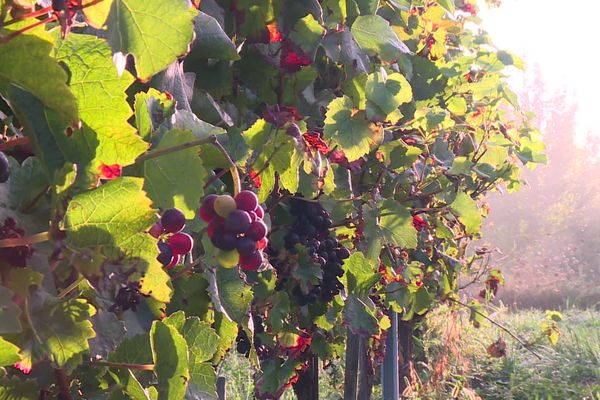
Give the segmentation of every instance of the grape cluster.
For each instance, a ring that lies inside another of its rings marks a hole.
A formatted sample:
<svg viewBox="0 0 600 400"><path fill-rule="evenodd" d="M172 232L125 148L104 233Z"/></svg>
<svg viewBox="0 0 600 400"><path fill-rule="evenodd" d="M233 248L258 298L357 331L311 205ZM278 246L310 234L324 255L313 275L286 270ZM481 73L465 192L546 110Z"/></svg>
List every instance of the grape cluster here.
<svg viewBox="0 0 600 400"><path fill-rule="evenodd" d="M138 306L141 302L143 297L150 297L147 295L143 295L140 291L141 286L139 282L128 282L125 286L120 288L115 298L115 302L109 309L111 312L131 310L136 312Z"/></svg>
<svg viewBox="0 0 600 400"><path fill-rule="evenodd" d="M344 272L342 268L343 261L350 256L350 252L334 237L330 233L329 229L333 225L329 212L316 202L310 202L295 198L290 200L290 213L296 218L289 233L284 238L286 250L291 253L297 253L296 245L301 244L307 248L312 261L319 264L323 273L323 278L319 286L314 286L308 293L304 293L298 285L293 288L292 293L300 306L315 302L318 298L323 302L331 301L339 292L343 288L343 284L337 279L343 276Z"/></svg>
<svg viewBox="0 0 600 400"><path fill-rule="evenodd" d="M10 175L10 163L6 155L2 152L0 152L0 183L3 183L7 181Z"/></svg>
<svg viewBox="0 0 600 400"><path fill-rule="evenodd" d="M158 246L160 253L157 259L160 263L168 269L171 269L182 261L183 256L191 251L193 247L193 238L186 233L181 232L185 226L185 216L180 210L174 208L165 210L159 221L152 226L149 233L156 238L159 239Z"/></svg>
<svg viewBox="0 0 600 400"><path fill-rule="evenodd" d="M208 225L207 233L213 245L221 250L218 256L219 263L225 268L232 268L239 264L242 269L249 271L257 271L264 262L262 250L268 245L267 237L268 229L263 220L264 210L258 203L258 198L252 191L243 190L234 198L228 195L210 195L205 198L200 209L200 216Z"/></svg>
<svg viewBox="0 0 600 400"><path fill-rule="evenodd" d="M28 259L32 256L33 250L31 246L27 245L23 246L0 248L0 260L16 267L25 267ZM24 237L25 231L17 225L16 221L12 218L9 217L5 219L4 224L0 224L0 239L19 238Z"/></svg>

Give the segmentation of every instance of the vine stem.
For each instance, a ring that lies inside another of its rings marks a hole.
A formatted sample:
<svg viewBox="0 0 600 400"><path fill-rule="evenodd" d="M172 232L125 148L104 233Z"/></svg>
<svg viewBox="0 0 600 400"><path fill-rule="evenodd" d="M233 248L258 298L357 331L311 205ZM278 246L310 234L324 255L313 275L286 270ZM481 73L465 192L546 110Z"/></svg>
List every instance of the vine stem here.
<svg viewBox="0 0 600 400"><path fill-rule="evenodd" d="M221 145L216 136L212 136L212 140L211 143L222 153L226 160L229 165L232 178L234 186L234 195L237 195L241 190L241 182L237 167L237 166L230 156L226 149Z"/></svg>
<svg viewBox="0 0 600 400"><path fill-rule="evenodd" d="M500 323L496 321L484 314L480 312L473 307L460 301L453 298L448 297L447 300L448 300L463 307L467 308L472 312L482 317L508 334L518 342L528 351L541 360L544 358L539 354L530 348L528 344L515 334L509 329Z"/></svg>
<svg viewBox="0 0 600 400"><path fill-rule="evenodd" d="M131 369L145 371L152 371L156 368L154 364L135 364L125 363L113 362L101 360L93 360L92 365L104 366L112 368L116 368Z"/></svg>
<svg viewBox="0 0 600 400"><path fill-rule="evenodd" d="M67 287L58 293L57 298L61 299L65 297L75 289L77 288L77 286L86 279L82 275Z"/></svg>
<svg viewBox="0 0 600 400"><path fill-rule="evenodd" d="M17 238L8 238L0 240L0 248L16 247L29 245L44 242L50 240L50 231L45 231L47 232L42 232L34 235Z"/></svg>
<svg viewBox="0 0 600 400"><path fill-rule="evenodd" d="M64 370L61 368L55 368L54 370L57 383L60 393L60 398L64 400L74 400L70 392L70 388L69 381Z"/></svg>
<svg viewBox="0 0 600 400"><path fill-rule="evenodd" d="M20 137L16 139L9 140L0 144L0 151L5 151L12 148L17 146L29 144L30 142L29 138L27 137Z"/></svg>

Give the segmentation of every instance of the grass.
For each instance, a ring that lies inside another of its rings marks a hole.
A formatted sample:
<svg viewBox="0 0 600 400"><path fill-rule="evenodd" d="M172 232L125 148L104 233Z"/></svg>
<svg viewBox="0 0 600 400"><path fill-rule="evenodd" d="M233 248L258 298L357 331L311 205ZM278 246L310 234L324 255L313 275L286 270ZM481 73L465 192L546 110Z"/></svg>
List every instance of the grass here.
<svg viewBox="0 0 600 400"><path fill-rule="evenodd" d="M561 336L557 345L552 347L540 329L545 316L545 312L537 310L511 310L502 308L489 315L495 320L501 323L525 340L535 352L541 355L541 361L497 327L488 323L477 330L468 323L468 314L457 312L450 319L448 309L441 308L428 317L422 331L422 339L415 369L419 372L420 382L416 383L406 398L440 400L454 399L513 400L600 400L600 311L570 309L563 312L564 319L559 324ZM246 359L231 354L226 357L221 374L227 378L228 399L253 400L253 370ZM320 398L328 400L342 399L343 362L339 361L326 371L321 371ZM501 336L507 343L507 353L505 357L493 358L487 354L486 348ZM281 399L288 400L296 399L293 392L288 391ZM380 399L380 388L376 386L373 399Z"/></svg>

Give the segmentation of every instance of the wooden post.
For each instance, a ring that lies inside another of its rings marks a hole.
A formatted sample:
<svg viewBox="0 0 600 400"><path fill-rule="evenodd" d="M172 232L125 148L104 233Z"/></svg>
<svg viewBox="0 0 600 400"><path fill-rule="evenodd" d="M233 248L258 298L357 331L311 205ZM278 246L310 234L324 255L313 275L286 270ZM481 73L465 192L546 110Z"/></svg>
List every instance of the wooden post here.
<svg viewBox="0 0 600 400"><path fill-rule="evenodd" d="M398 356L398 317L397 313L390 311L391 326L387 334L385 355L384 356L384 361L382 365L382 394L384 400L399 400L399 372L398 365L399 361Z"/></svg>
<svg viewBox="0 0 600 400"><path fill-rule="evenodd" d="M217 398L219 400L227 400L226 387L226 381L225 377L218 377L216 382Z"/></svg>
<svg viewBox="0 0 600 400"><path fill-rule="evenodd" d="M368 348L369 338L359 338L359 364L358 387L358 400L371 400L372 389L374 378L374 369L368 353L369 347Z"/></svg>
<svg viewBox="0 0 600 400"><path fill-rule="evenodd" d="M414 321L400 321L398 325L398 339L399 343L398 345L399 367L399 379L400 393L403 393L407 386L407 382L410 382L410 365L413 358L413 337Z"/></svg>
<svg viewBox="0 0 600 400"><path fill-rule="evenodd" d="M308 368L299 374L297 383L293 384L293 388L298 400L319 400L319 368L318 357L314 355L311 355L308 361Z"/></svg>
<svg viewBox="0 0 600 400"><path fill-rule="evenodd" d="M344 394L344 400L357 400L358 387L359 347L359 339L357 335L352 334L348 328L347 332L346 349L345 371Z"/></svg>

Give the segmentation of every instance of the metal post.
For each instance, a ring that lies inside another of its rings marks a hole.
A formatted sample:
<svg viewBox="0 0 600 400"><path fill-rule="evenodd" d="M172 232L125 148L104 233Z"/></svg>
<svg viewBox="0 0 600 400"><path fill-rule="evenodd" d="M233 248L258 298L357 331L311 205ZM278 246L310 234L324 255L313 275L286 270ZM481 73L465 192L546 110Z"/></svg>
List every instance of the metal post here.
<svg viewBox="0 0 600 400"><path fill-rule="evenodd" d="M397 313L390 311L391 326L387 334L385 355L384 356L384 361L382 365L382 382L383 400L399 400L399 390L398 349L398 317Z"/></svg>

